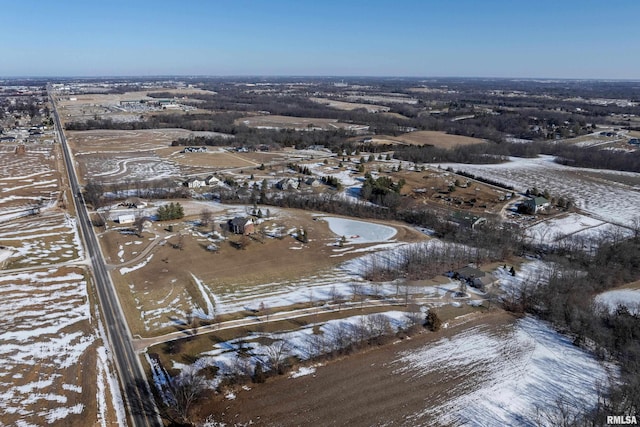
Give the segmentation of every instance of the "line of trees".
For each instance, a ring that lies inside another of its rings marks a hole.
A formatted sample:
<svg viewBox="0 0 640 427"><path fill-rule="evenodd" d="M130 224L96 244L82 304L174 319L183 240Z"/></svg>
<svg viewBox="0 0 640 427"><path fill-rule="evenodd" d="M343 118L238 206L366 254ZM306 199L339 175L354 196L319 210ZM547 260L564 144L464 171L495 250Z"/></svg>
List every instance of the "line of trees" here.
<svg viewBox="0 0 640 427"><path fill-rule="evenodd" d="M426 145L419 146L415 145L393 147L395 158L416 163L437 163L441 162L487 164L506 162L509 156L531 158L542 154L556 156L556 162L568 166L640 172L640 151L627 152L623 151L601 149L546 142L512 143L503 142L478 144L450 149L444 149Z"/></svg>
<svg viewBox="0 0 640 427"><path fill-rule="evenodd" d="M163 178L163 179L147 181L140 179L126 179L121 181L111 182L107 182L97 179L89 179L83 189L84 200L92 205L96 209L111 201L125 199L129 197L151 198L155 199L186 198L190 196L189 190L185 187L176 185L175 181L169 178Z"/></svg>
<svg viewBox="0 0 640 427"><path fill-rule="evenodd" d="M501 260L501 252L492 250L488 248L478 248L466 245L446 243L439 245L430 244L410 245L401 248L384 258L373 256L367 259L364 266L363 277L368 280L377 282L382 281L389 281L404 278L411 280L418 280L443 274L444 272L457 269L467 265L471 262L479 263Z"/></svg>

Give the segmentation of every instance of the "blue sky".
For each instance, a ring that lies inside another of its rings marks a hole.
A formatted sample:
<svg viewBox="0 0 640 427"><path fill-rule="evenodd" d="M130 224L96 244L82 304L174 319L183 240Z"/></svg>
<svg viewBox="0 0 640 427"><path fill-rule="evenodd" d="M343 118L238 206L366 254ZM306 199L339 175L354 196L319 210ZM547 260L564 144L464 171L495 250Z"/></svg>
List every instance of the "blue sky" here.
<svg viewBox="0 0 640 427"><path fill-rule="evenodd" d="M147 0L75 1L3 0L0 17L0 76L121 76L144 75L222 75L425 76L580 78L640 79L640 33L637 22L640 12L639 0L432 0L381 1L285 0L185 0L181 1Z"/></svg>

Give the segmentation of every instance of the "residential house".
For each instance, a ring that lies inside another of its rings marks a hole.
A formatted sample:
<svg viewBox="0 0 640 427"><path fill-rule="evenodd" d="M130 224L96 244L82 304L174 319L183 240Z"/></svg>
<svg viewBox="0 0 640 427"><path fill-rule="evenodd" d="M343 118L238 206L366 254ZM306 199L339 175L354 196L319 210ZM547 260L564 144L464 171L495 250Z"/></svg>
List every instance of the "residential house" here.
<svg viewBox="0 0 640 427"><path fill-rule="evenodd" d="M483 290L487 287L494 284L496 280L494 276L486 273L474 267L470 266L466 266L453 272L452 273L452 277L458 280L465 281L467 285Z"/></svg>
<svg viewBox="0 0 640 427"><path fill-rule="evenodd" d="M528 199L523 202L524 207L530 212L534 214L547 209L550 207L550 202L546 198L539 196L533 197Z"/></svg>
<svg viewBox="0 0 640 427"><path fill-rule="evenodd" d="M298 179L294 178L284 178L276 183L276 188L283 190L294 189L298 189L300 183Z"/></svg>
<svg viewBox="0 0 640 427"><path fill-rule="evenodd" d="M318 179L313 177L309 177L303 182L307 185L314 187L318 187L321 185L321 181Z"/></svg>
<svg viewBox="0 0 640 427"><path fill-rule="evenodd" d="M236 234L240 234L247 235L255 233L255 224L253 218L249 217L235 217L227 222L228 227L230 231Z"/></svg>
<svg viewBox="0 0 640 427"><path fill-rule="evenodd" d="M183 184L185 186L189 188L199 188L205 185L206 185L205 181L197 177L193 178L190 178L186 180Z"/></svg>
<svg viewBox="0 0 640 427"><path fill-rule="evenodd" d="M216 186L221 184L222 182L221 180L213 175L210 175L205 178L205 185L212 186Z"/></svg>
<svg viewBox="0 0 640 427"><path fill-rule="evenodd" d="M180 152L183 153L200 153L207 152L207 147L204 146L202 147L188 146L190 147L186 147Z"/></svg>

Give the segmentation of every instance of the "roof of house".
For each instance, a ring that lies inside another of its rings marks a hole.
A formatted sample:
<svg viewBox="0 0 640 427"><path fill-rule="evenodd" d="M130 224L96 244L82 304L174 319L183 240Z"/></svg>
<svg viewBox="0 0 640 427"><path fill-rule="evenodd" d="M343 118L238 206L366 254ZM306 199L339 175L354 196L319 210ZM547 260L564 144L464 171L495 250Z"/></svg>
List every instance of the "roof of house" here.
<svg viewBox="0 0 640 427"><path fill-rule="evenodd" d="M548 204L549 202L550 201L545 198L540 196L534 198L534 203L538 206L545 205L543 204Z"/></svg>
<svg viewBox="0 0 640 427"><path fill-rule="evenodd" d="M127 223L131 223L135 222L135 216L132 214L124 214L126 215L122 215L118 216L118 222L121 224Z"/></svg>
<svg viewBox="0 0 640 427"><path fill-rule="evenodd" d="M250 219L249 217L236 217L231 220L230 221L231 224L235 226L245 226Z"/></svg>
<svg viewBox="0 0 640 427"><path fill-rule="evenodd" d="M485 276L485 272L482 271L476 268L470 266L466 266L457 270L456 271L457 274L465 278L472 278L470 277L479 278Z"/></svg>
<svg viewBox="0 0 640 427"><path fill-rule="evenodd" d="M535 196L537 197L533 197L527 200L527 203L530 203L536 206L541 206L549 203L549 200L541 196Z"/></svg>

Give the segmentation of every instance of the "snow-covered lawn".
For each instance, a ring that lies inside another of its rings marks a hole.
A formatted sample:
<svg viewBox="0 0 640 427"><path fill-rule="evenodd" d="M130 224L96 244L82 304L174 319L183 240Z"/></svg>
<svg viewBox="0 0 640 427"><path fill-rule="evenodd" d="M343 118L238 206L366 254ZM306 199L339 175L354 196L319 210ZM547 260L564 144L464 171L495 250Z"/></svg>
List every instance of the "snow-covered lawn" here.
<svg viewBox="0 0 640 427"><path fill-rule="evenodd" d="M436 425L513 426L534 426L537 420L542 420L542 425L547 425L545 415L555 415L557 401L564 400L575 414L582 414L597 403L598 386L607 384L607 370L593 357L573 345L569 339L557 333L544 323L533 318L527 317L498 330L485 326L475 327L448 338L427 345L417 350L404 352L394 363L397 367L395 373L408 377L432 375L444 384L455 384L437 396L429 396L429 390L421 390L425 395L425 409L408 417L408 422L415 425L422 425L426 419L437 420ZM433 387L437 390L443 387Z"/></svg>
<svg viewBox="0 0 640 427"><path fill-rule="evenodd" d="M595 297L595 302L602 305L607 308L612 312L620 305L627 307L632 313L636 314L640 313L640 289L621 289L617 290L613 290L604 292Z"/></svg>

